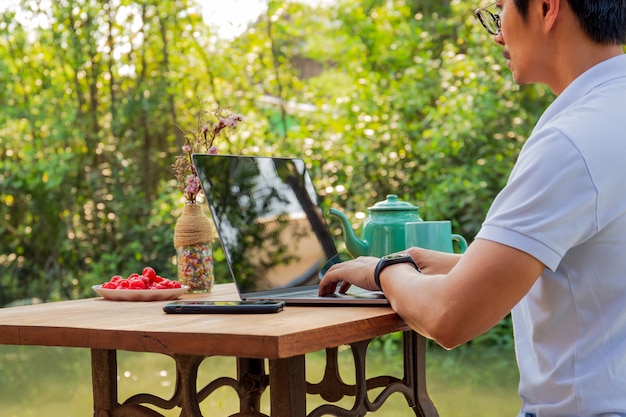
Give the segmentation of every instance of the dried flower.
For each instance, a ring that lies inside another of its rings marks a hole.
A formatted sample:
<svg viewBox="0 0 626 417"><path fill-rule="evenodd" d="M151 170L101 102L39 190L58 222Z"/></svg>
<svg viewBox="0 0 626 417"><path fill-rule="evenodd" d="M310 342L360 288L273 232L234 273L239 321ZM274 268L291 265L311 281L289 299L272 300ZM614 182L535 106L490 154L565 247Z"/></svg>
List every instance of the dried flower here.
<svg viewBox="0 0 626 417"><path fill-rule="evenodd" d="M196 128L190 131L178 127L180 131L184 134L185 142L182 148L183 154L177 156L175 162L172 166L174 170L179 187L188 201L195 202L197 197L201 190L201 185L190 156L194 153L201 153L218 154L217 147L213 145L215 140L218 136L227 137L229 133L235 130L243 120L243 116L239 114L233 114L228 107L223 107L219 106L213 111L202 110L198 115Z"/></svg>

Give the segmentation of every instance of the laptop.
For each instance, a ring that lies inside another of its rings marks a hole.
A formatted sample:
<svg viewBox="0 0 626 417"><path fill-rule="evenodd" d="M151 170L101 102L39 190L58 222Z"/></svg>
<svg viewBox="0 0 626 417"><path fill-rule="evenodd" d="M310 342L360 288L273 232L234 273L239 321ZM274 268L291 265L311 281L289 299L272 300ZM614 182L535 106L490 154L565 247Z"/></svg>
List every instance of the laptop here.
<svg viewBox="0 0 626 417"><path fill-rule="evenodd" d="M388 305L388 301L381 292L372 292L353 286L348 293L321 297L317 294L320 278L331 265L340 261L333 239L318 202L317 194L303 160L298 158L267 157L213 154L193 154L192 160L201 182L231 274L242 300L280 300L293 305Z"/></svg>

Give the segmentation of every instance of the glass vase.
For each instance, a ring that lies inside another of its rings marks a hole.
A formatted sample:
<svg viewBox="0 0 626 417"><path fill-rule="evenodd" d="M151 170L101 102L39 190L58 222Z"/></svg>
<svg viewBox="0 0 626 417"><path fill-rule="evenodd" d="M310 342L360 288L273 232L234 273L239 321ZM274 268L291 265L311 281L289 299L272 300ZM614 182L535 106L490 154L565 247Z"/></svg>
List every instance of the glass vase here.
<svg viewBox="0 0 626 417"><path fill-rule="evenodd" d="M174 235L174 245L176 249L177 259L178 280L184 285L190 286L188 292L210 292L214 284L212 246L214 239L214 235L211 222L204 212L202 205L195 202L187 202L184 207L182 215L177 219Z"/></svg>

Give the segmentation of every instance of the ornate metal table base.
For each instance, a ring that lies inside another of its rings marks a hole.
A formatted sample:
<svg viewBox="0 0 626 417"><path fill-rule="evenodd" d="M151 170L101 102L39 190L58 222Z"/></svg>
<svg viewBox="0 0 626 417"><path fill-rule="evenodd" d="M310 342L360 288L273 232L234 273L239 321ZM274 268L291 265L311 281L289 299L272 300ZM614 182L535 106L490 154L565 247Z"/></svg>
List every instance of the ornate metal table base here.
<svg viewBox="0 0 626 417"><path fill-rule="evenodd" d="M148 404L164 410L180 407L180 417L202 417L199 404L218 388L228 385L237 392L240 400L240 412L230 417L268 416L260 412L260 399L265 389L271 385L270 402L272 417L320 417L326 415L342 417L357 417L378 410L392 393L401 392L417 417L438 417L438 413L427 394L425 376L425 339L413 332L404 332L404 375L402 379L391 376L382 376L366 379L365 366L366 352L371 339L350 344L354 359L356 384L352 385L345 383L340 376L338 362L338 348L326 349L326 366L323 379L317 384L307 383L305 377L305 356L269 360L269 376L266 372L264 359L237 358L237 379L226 377L217 378L199 390L196 388L198 369L205 356L173 355L177 367L176 387L171 399L166 399L150 394L136 394L120 404L117 397L117 362L115 350L92 350L92 372L94 396L94 417L163 417L160 413L144 405ZM354 397L354 404L350 410L332 404L323 404L306 415L306 394L318 395L327 402L335 403L347 396ZM368 390L384 388L373 401L369 399Z"/></svg>

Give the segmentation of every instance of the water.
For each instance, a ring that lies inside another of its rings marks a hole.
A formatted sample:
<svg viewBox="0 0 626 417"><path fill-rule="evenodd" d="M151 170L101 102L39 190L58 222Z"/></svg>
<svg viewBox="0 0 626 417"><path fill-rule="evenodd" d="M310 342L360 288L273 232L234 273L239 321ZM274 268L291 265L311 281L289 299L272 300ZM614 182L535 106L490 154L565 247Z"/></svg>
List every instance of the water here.
<svg viewBox="0 0 626 417"><path fill-rule="evenodd" d="M88 349L20 346L0 346L0 416L5 417L83 417L92 415L92 403L90 357ZM521 405L515 390L518 376L512 350L475 350L462 348L448 352L431 347L427 356L427 377L428 391L442 417L464 417L468 415L479 415L483 417L514 417ZM163 355L122 351L118 353L119 385L120 401L138 392L147 392L168 398L172 395L175 382L175 369L173 360ZM204 415L226 416L238 412L238 399L232 388L222 387L206 399L201 406ZM402 377L402 365L399 351L391 355L380 350L368 352L367 376L387 374ZM214 357L204 360L199 373L199 386L211 380L215 374L235 377L235 362L233 358ZM415 416L408 408L402 395L394 394L374 416L401 417ZM310 382L318 382L322 376L325 356L323 352L307 355L307 375ZM348 348L340 352L340 370L346 383L353 383L352 357ZM263 413L269 413L269 399L267 393L262 398ZM351 408L353 398L346 398L339 403L344 407ZM176 409L162 413L168 417L179 416ZM318 404L312 396L308 400L311 410Z"/></svg>

